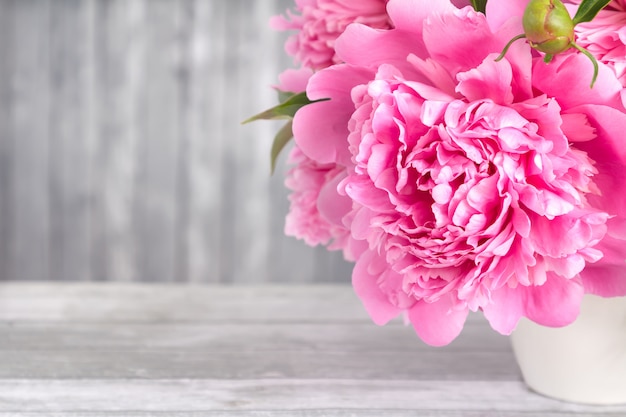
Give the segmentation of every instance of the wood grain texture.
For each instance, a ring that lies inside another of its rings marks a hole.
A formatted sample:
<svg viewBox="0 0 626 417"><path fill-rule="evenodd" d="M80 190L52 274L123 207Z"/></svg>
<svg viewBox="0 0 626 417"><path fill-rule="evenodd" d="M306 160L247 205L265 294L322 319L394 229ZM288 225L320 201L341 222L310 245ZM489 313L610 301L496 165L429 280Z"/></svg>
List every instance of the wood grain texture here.
<svg viewBox="0 0 626 417"><path fill-rule="evenodd" d="M522 384L515 382L499 382L497 391L490 382L410 381L324 380L165 380L15 380L0 380L0 387L4 398L10 398L18 411L56 412L61 411L182 411L221 410L225 411L314 410L340 410L345 414L358 416L361 410L394 410L404 416L415 415L422 410L448 412L480 412L484 415L496 415L500 411L512 413L522 409L529 413L567 412L574 417L579 412L618 416L626 410L621 406L597 407L562 404L542 397L528 394ZM0 406L11 412L11 404L0 399ZM81 398L80 403L76 404L76 398Z"/></svg>
<svg viewBox="0 0 626 417"><path fill-rule="evenodd" d="M624 416L626 406L599 407L562 403L529 392L522 383L507 338L493 332L481 316L472 314L461 336L449 346L435 349L420 342L409 328L396 321L384 327L373 326L349 286L327 285L287 285L240 286L109 283L9 283L0 283L0 417L65 417L144 416L179 417L216 416L395 417L422 416L443 417L559 417Z"/></svg>
<svg viewBox="0 0 626 417"><path fill-rule="evenodd" d="M10 197L13 208L12 213L11 259L14 263L13 274L27 280L44 280L49 278L50 246L51 241L50 236L49 142L50 112L52 100L49 81L50 71L49 40L51 1L26 0L13 3L12 39L20 46L12 49L13 72L10 77L12 81L12 133L13 138L12 193Z"/></svg>
<svg viewBox="0 0 626 417"><path fill-rule="evenodd" d="M95 136L94 131L94 64L94 36L95 2L90 0L79 2L61 2L50 4L50 96L54 103L50 106L49 147L49 157L50 261L49 278L58 280L77 279L89 281L94 277L90 263L93 254L91 244L93 214L91 204L94 192L93 181Z"/></svg>
<svg viewBox="0 0 626 417"><path fill-rule="evenodd" d="M362 410L346 409L310 409L306 410L258 410L236 411L229 410L175 411L120 411L92 412L88 411L52 412L46 412L46 417L101 417L105 416L116 417L253 417L382 417L400 417L415 416L411 410L383 409ZM490 411L466 411L420 410L419 417L483 417L487 416L502 417L535 417L537 412L511 411L499 411L495 414ZM10 412L6 413L0 412L0 417L40 417L43 413L35 412ZM575 417L598 417L602 416L613 417L622 417L619 413L604 412L600 414L592 412L588 413L576 413ZM541 417L565 417L572 416L570 412L542 412Z"/></svg>
<svg viewBox="0 0 626 417"><path fill-rule="evenodd" d="M282 49L287 33L273 32L268 26L269 18L293 6L292 0L230 0L226 2L198 0L6 0L0 1L0 278L4 280L210 282L264 283L269 282L348 282L351 268L338 253L328 253L322 248L312 249L283 235L283 225L288 206L284 183L284 156L274 177L269 175L269 148L280 123L262 122L241 126L242 119L276 104L275 92L270 87L283 69L294 65Z"/></svg>
<svg viewBox="0 0 626 417"><path fill-rule="evenodd" d="M4 103L3 108L0 112L0 236L0 279L6 280L12 278L15 265L13 257L14 233L13 221L14 211L13 203L14 199L13 194L14 187L13 180L14 152L13 103L14 91L12 81L15 65L12 47L14 43L14 22L12 18L14 14L14 2L6 2L2 4L3 13L0 13L0 50L5 52L4 59L0 59L0 103Z"/></svg>

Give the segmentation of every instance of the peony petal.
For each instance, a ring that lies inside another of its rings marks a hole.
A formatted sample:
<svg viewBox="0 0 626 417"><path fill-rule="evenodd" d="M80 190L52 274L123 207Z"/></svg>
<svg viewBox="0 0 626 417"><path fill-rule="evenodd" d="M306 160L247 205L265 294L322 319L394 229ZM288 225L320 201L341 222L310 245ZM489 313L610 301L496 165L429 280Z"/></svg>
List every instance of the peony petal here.
<svg viewBox="0 0 626 417"><path fill-rule="evenodd" d="M454 295L449 294L432 303L428 303L424 301L418 301L408 312L409 319L419 337L426 343L433 346L443 346L449 344L459 335L462 330L468 314L468 309L460 306Z"/></svg>
<svg viewBox="0 0 626 417"><path fill-rule="evenodd" d="M543 326L556 327L560 327L565 326L573 322L579 314L581 301L584 294L584 289L582 284L577 280L569 280L548 272L548 278L545 284L541 286L524 287L524 300L525 316L531 320Z"/></svg>
<svg viewBox="0 0 626 417"><path fill-rule="evenodd" d="M519 286L514 289L505 286L493 292L491 296L491 303L482 306L483 313L493 329L501 334L508 335L512 333L521 317L523 317L525 312L524 307L523 294Z"/></svg>
<svg viewBox="0 0 626 417"><path fill-rule="evenodd" d="M600 196L588 195L589 200L595 207L626 220L626 146L624 146L624 131L626 124L626 114L613 108L596 105L583 105L570 110L574 113L581 113L587 116L588 121L595 130L597 135L596 139L582 143L576 143L576 147L586 152L591 159L595 161L598 172L592 179L599 188L601 192Z"/></svg>
<svg viewBox="0 0 626 417"><path fill-rule="evenodd" d="M569 142L584 142L592 140L596 137L595 130L589 123L588 119L585 114L580 113L576 114L561 114L562 122L561 129L567 138Z"/></svg>
<svg viewBox="0 0 626 417"><path fill-rule="evenodd" d="M577 280L569 280L552 273L548 273L546 282L540 286L523 286L519 285L515 288L503 287L492 293L492 303L482 307L485 316L491 324L492 328L502 334L508 335L514 330L520 318L524 316L541 325L553 327L559 327L567 325L574 321L578 315L584 291L582 284Z"/></svg>
<svg viewBox="0 0 626 417"><path fill-rule="evenodd" d="M387 294L383 293L379 284L380 274L372 273L371 271L372 263L376 263L377 255L371 251L367 251L360 256L355 265L352 276L352 284L355 291L375 324L383 325L400 314L402 310L398 306L391 303Z"/></svg>
<svg viewBox="0 0 626 417"><path fill-rule="evenodd" d="M424 42L432 58L436 60L453 75L476 67L491 53L498 51L500 42L491 32L483 14L475 12L467 8L457 13L446 13L432 14L424 25ZM462 34L462 36L451 36L451 34ZM422 2L427 5L431 2Z"/></svg>
<svg viewBox="0 0 626 417"><path fill-rule="evenodd" d="M496 54L489 56L477 67L457 75L458 83L456 91L464 95L470 102L482 99L490 99L499 104L510 104L513 100L513 95L511 87L512 79L512 70L508 60L495 61Z"/></svg>
<svg viewBox="0 0 626 417"><path fill-rule="evenodd" d="M346 176L346 172L344 171L327 182L322 186L317 202L317 207L321 216L330 223L335 225L342 226L343 224L342 220L344 216L350 212L352 208L352 201L348 196L339 194L337 190L339 184Z"/></svg>
<svg viewBox="0 0 626 417"><path fill-rule="evenodd" d="M353 68L342 64L317 72L310 80L307 87L307 95L312 100L326 99L330 100L313 103L298 110L294 118L293 129L295 142L308 157L320 163L337 163L347 166L352 165L350 152L347 145L348 131L348 122L354 110L354 106L350 98L350 93L353 87L361 83L366 83L374 76L369 70ZM327 117L332 114L332 118Z"/></svg>
<svg viewBox="0 0 626 417"><path fill-rule="evenodd" d="M614 238L607 236L595 248L603 252L603 258L596 263L590 264L580 273L585 290L585 292L605 297L626 296L626 259L624 248L625 244L623 240Z"/></svg>
<svg viewBox="0 0 626 417"><path fill-rule="evenodd" d="M279 85L275 86L278 90L286 92L299 93L305 91L309 80L313 74L312 70L308 68L302 68L298 69L288 69L282 72L279 76Z"/></svg>
<svg viewBox="0 0 626 417"><path fill-rule="evenodd" d="M605 104L616 108L621 107L621 99L620 94L622 87L612 70L605 65L599 63L599 74L594 87L590 88L593 71L592 63L587 57L579 53L571 53L557 56L548 65L540 59L535 60L533 71L533 86L548 95L556 98L564 111L576 106L587 104Z"/></svg>
<svg viewBox="0 0 626 417"><path fill-rule="evenodd" d="M397 68L407 77L415 78L418 74L406 58L410 55L425 56L426 54L422 39L413 32L397 30L387 31L376 30L362 24L351 24L337 40L335 48L339 57L348 64L367 67L375 67L385 64L391 65Z"/></svg>
<svg viewBox="0 0 626 417"><path fill-rule="evenodd" d="M448 0L390 0L387 5L387 11L396 29L411 31L420 35L424 22L431 14L438 13L452 13L455 9Z"/></svg>
<svg viewBox="0 0 626 417"><path fill-rule="evenodd" d="M525 9L528 3L528 0L496 0L487 2L486 13L487 19L490 27L495 33L502 25L510 20L512 20L519 29L518 34L523 33L522 22L522 18Z"/></svg>

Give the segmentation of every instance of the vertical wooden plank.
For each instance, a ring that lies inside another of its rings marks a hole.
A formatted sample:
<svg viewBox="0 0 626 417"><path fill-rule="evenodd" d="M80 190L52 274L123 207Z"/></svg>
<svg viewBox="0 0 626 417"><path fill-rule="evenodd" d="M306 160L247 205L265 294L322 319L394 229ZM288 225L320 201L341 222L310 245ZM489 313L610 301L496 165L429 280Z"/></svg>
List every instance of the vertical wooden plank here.
<svg viewBox="0 0 626 417"><path fill-rule="evenodd" d="M133 209L135 221L134 229L138 242L137 247L138 265L141 271L139 279L153 281L169 281L174 279L177 208L176 194L177 178L177 159L179 140L179 73L180 55L178 35L180 19L180 0L152 1L147 3L145 21L146 21L145 58L143 75L144 95L141 102L140 137L138 144L138 162L136 182L136 196Z"/></svg>
<svg viewBox="0 0 626 417"><path fill-rule="evenodd" d="M14 24L13 87L13 135L14 139L13 192L13 222L14 226L13 247L13 256L15 263L14 277L18 279L31 280L43 280L48 278L49 258L49 191L48 187L49 115L50 98L49 93L49 23L50 1L19 1L15 10Z"/></svg>
<svg viewBox="0 0 626 417"><path fill-rule="evenodd" d="M5 1L0 4L0 56L4 58L0 60L0 280L15 279L13 253L13 197L14 193L13 170L14 137L13 132L13 95L12 80L14 72L13 66L14 62L13 58L15 41L14 30L15 1Z"/></svg>
<svg viewBox="0 0 626 417"><path fill-rule="evenodd" d="M50 139L50 214L51 218L50 265L50 278L54 280L91 280L91 212L90 201L92 196L93 130L93 29L95 4L93 0L55 1L51 8L50 47L50 94L55 104L51 106Z"/></svg>
<svg viewBox="0 0 626 417"><path fill-rule="evenodd" d="M183 157L180 161L184 179L179 199L185 206L181 213L181 240L179 247L190 281L255 282L270 280L268 265L273 264L270 254L269 233L272 219L277 216L269 211L272 204L268 188L270 182L268 157L273 131L280 124L260 123L241 127L239 122L264 107L273 105L274 94L268 87L278 72L266 69L273 64L274 53L267 38L272 33L267 27L268 18L274 13L274 0L265 0L252 3L240 0L228 2L196 2L193 11L197 24L193 34L187 34L190 89L181 102L184 116L182 120ZM271 74L271 79L259 80L259 74ZM275 43L273 48L282 50L282 45Z"/></svg>
<svg viewBox="0 0 626 417"><path fill-rule="evenodd" d="M215 55L224 39L212 35L212 30L227 23L222 19L216 19L216 2L197 0L182 2L180 46L182 58L180 76L180 145L178 163L178 180L177 199L179 203L177 225L177 254L176 279L180 281L200 282L215 281L219 280L219 203L222 138L214 133L215 126L219 123L222 107L213 103L219 103L216 90L222 81L216 64L218 60Z"/></svg>
<svg viewBox="0 0 626 417"><path fill-rule="evenodd" d="M261 122L234 129L241 120L259 111L260 99L274 94L262 85L255 75L263 71L271 58L264 47L263 37L268 31L267 22L272 13L271 2L267 1L250 3L240 0L228 3L228 9L223 11L226 16L237 15L238 19L230 22L222 36L229 40L231 46L224 51L223 61L225 82L222 94L228 101L227 111L223 114L222 131L224 135L222 177L222 267L220 275L224 281L253 282L264 282L269 280L269 249L270 206L268 187L270 180L268 158L271 140L262 140L272 136L271 128L277 124ZM260 88L266 92L261 95L257 94Z"/></svg>
<svg viewBox="0 0 626 417"><path fill-rule="evenodd" d="M208 271L215 275L210 278L214 281L233 281L232 270L227 274L232 261L225 256L232 245L232 210L235 203L232 197L233 189L227 189L234 184L234 178L227 179L228 171L224 168L230 163L225 154L228 143L235 138L227 138L228 131L225 127L224 119L232 107L229 97L230 84L235 81L232 75L235 68L226 66L224 60L229 49L235 47L235 40L227 38L227 30L230 26L229 11L236 11L238 0L226 2L212 2L209 19L205 23L208 33L209 70L212 78L207 85L211 96L208 111L205 116L209 130L204 130L209 147L206 157L206 168L203 172L196 168L192 185L194 191L202 187L202 173L210 182L207 188L210 192L207 208L212 215L209 219L210 236L204 241L208 244L202 249L207 251L208 262L207 263ZM201 254L197 253L193 255L198 259Z"/></svg>
<svg viewBox="0 0 626 417"><path fill-rule="evenodd" d="M144 48L145 0L97 1L94 40L95 63L94 116L95 129L94 154L94 180L92 261L95 280L136 281L141 275L137 268L135 239L133 225L133 203L136 196L135 183L139 135L137 124L140 116L139 105L143 93Z"/></svg>

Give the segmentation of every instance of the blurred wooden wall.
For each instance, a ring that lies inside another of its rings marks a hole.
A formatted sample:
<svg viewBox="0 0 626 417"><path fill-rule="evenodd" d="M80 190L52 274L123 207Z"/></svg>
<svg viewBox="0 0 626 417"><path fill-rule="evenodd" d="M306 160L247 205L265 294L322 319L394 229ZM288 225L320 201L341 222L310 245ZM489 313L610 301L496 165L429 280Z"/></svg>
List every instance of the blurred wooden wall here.
<svg viewBox="0 0 626 417"><path fill-rule="evenodd" d="M350 268L338 254L310 248L283 234L284 218L288 205L283 185L284 157L276 175L269 177L269 150L273 135L280 124L264 121L241 127L239 121L276 103L270 86L283 68L293 65L282 49L286 34L270 31L267 19L293 5L290 0L0 0L0 280L159 281L249 283L274 282L349 282Z"/></svg>

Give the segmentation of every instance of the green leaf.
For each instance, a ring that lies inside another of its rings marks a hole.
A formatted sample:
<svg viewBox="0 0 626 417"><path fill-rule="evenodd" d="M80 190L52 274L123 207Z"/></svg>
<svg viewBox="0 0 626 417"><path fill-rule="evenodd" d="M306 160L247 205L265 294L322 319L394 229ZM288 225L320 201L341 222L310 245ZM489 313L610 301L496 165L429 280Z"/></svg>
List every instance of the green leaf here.
<svg viewBox="0 0 626 417"><path fill-rule="evenodd" d="M312 101L308 99L305 92L294 94L289 97L283 102L265 111L251 117L242 122L242 125L253 121L260 120L292 119L298 109L300 109L306 105L319 101L323 101L327 99Z"/></svg>
<svg viewBox="0 0 626 417"><path fill-rule="evenodd" d="M298 93L293 92L289 91L277 90L279 89L276 90L278 94L279 103L283 103L292 97L298 94Z"/></svg>
<svg viewBox="0 0 626 417"><path fill-rule="evenodd" d="M471 4L474 9L479 12L482 12L484 15L486 12L486 8L487 0L471 0Z"/></svg>
<svg viewBox="0 0 626 417"><path fill-rule="evenodd" d="M282 127L276 135L273 142L271 150L271 173L273 174L275 170L277 158L282 150L288 143L292 139L293 135L292 128L292 120L291 120Z"/></svg>
<svg viewBox="0 0 626 417"><path fill-rule="evenodd" d="M584 22L588 22L592 20L597 14L601 10L610 3L611 0L583 0L580 5L573 20L574 25Z"/></svg>

